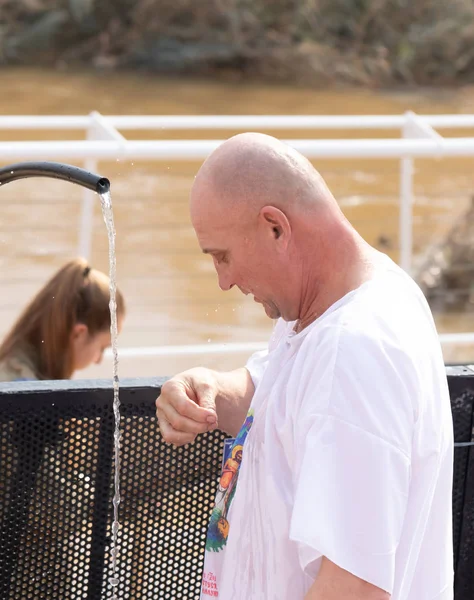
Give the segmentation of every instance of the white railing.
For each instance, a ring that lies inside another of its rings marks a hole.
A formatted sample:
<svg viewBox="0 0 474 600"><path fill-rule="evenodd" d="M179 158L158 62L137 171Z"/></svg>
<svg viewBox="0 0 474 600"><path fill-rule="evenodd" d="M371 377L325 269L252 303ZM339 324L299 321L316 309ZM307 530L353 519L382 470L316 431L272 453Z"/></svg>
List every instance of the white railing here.
<svg viewBox="0 0 474 600"><path fill-rule="evenodd" d="M0 116L0 130L55 130L83 130L86 134L86 140L56 141L0 142L0 161L50 159L84 161L85 168L95 171L99 159L202 160L220 144L223 140L128 140L118 130L247 130L284 130L289 129L348 130L399 130L402 138L372 139L291 139L286 141L309 158L400 158L400 264L407 272L411 270L412 250L413 160L418 157L474 156L474 137L443 138L434 128L474 128L474 115L420 115L410 112L400 115L376 116L146 116L105 116L94 112L87 116ZM87 257L91 251L92 221L94 205L92 192L85 190L79 228L79 253Z"/></svg>
<svg viewBox="0 0 474 600"><path fill-rule="evenodd" d="M240 343L217 343L178 345L135 347L119 349L119 354L120 358L166 357L177 356L214 354L244 354L248 355L255 352L266 350L268 346L267 342L254 342ZM439 335L440 342L443 344L463 345L474 344L474 332L472 333L448 333ZM107 359L113 359L112 351L108 349L103 356Z"/></svg>
<svg viewBox="0 0 474 600"><path fill-rule="evenodd" d="M380 139L284 139L308 158L341 158L400 159L400 197L399 230L400 265L408 272L412 270L413 183L415 158L436 158L460 156L474 156L474 137L443 137L435 129L474 129L474 115L420 115L410 112L400 115L368 116L290 116L286 115L206 116L104 116L97 112L82 116L0 116L0 130L82 130L87 138L64 141L42 141L0 142L0 162L14 162L18 160L65 160L83 161L86 169L97 172L97 161L106 159L155 160L203 160L224 140L218 139L194 140L144 140L126 139L119 130L215 130L254 130L265 131L304 130L307 136L309 130L398 130L400 137ZM94 193L84 190L78 237L78 253L89 258L91 251ZM191 346L166 346L159 348L134 348L122 350L120 354L145 355L152 352L154 356L203 352L203 345ZM256 344L244 344L205 345L206 352L229 352L252 351ZM440 335L443 343L467 344L474 342L474 333Z"/></svg>

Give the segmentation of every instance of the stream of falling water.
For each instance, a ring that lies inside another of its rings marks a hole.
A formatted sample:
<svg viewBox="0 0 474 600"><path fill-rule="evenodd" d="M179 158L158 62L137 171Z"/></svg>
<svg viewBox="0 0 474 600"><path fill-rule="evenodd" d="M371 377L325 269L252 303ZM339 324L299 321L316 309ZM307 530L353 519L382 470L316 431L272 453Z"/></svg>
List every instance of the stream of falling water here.
<svg viewBox="0 0 474 600"><path fill-rule="evenodd" d="M117 593L117 588L119 581L117 574L117 565L119 518L118 512L120 501L120 411L118 365L118 357L117 340L118 334L116 304L116 266L115 243L115 231L110 191L100 195L101 207L104 220L107 229L109 249L110 306L111 322L111 341L113 356L113 386L114 396L113 401L114 423L114 486L113 509L112 540L111 554L112 558L112 574L108 582L113 588L112 600L118 600Z"/></svg>

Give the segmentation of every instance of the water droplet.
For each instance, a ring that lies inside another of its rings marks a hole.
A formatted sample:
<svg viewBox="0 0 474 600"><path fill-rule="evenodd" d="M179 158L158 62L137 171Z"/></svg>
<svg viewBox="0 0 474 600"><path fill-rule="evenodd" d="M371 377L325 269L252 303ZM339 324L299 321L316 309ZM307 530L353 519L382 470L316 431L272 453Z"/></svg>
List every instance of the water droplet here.
<svg viewBox="0 0 474 600"><path fill-rule="evenodd" d="M109 584L112 586L118 586L119 582L119 579L115 577L111 577L110 579L109 577Z"/></svg>

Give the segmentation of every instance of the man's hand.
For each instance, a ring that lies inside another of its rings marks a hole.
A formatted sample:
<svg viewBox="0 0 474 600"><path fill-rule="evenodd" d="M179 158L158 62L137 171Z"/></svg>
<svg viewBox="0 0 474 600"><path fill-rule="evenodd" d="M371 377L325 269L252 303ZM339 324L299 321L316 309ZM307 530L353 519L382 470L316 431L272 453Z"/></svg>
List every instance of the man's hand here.
<svg viewBox="0 0 474 600"><path fill-rule="evenodd" d="M254 385L248 369L242 368L227 372L220 372L204 368L194 368L175 376L163 385L161 393L156 402L158 420L163 437L166 442L179 446L192 442L198 434L218 428L233 436L237 434L244 421L254 393Z"/></svg>
<svg viewBox="0 0 474 600"><path fill-rule="evenodd" d="M193 442L197 435L216 428L217 426L216 398L218 391L216 372L203 368L196 368L184 372L167 381L162 387L161 393L156 402L156 412L162 436L166 442L179 446Z"/></svg>
<svg viewBox="0 0 474 600"><path fill-rule="evenodd" d="M305 600L390 600L390 594L371 584L357 577L351 573L341 568L323 556L321 567L318 575L314 583L305 597Z"/></svg>

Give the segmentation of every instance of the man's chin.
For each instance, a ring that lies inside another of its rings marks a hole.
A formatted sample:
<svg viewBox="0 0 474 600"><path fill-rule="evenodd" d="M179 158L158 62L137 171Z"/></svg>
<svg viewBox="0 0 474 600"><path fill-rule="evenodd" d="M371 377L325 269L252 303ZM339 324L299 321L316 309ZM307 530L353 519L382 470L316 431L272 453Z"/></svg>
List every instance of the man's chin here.
<svg viewBox="0 0 474 600"><path fill-rule="evenodd" d="M274 320L280 318L281 314L280 313L276 307L267 305L266 303L262 303L262 305L265 311L266 315L270 318Z"/></svg>

